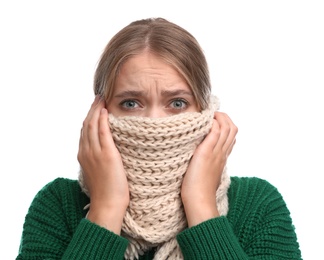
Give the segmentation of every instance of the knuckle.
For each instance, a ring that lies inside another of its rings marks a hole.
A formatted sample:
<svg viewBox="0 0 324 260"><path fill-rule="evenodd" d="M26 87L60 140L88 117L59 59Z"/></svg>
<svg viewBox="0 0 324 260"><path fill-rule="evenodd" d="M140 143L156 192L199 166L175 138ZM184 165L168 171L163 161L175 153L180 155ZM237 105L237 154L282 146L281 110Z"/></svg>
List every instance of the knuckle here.
<svg viewBox="0 0 324 260"><path fill-rule="evenodd" d="M95 129L96 124L92 119L88 124L87 126L89 130L91 130Z"/></svg>
<svg viewBox="0 0 324 260"><path fill-rule="evenodd" d="M98 129L98 132L100 136L104 136L107 132L106 129L105 129L101 127Z"/></svg>
<svg viewBox="0 0 324 260"><path fill-rule="evenodd" d="M227 124L222 127L222 131L223 131L227 134L229 134L231 130L231 129L230 125Z"/></svg>
<svg viewBox="0 0 324 260"><path fill-rule="evenodd" d="M234 124L233 131L236 133L238 133L238 127L235 125Z"/></svg>
<svg viewBox="0 0 324 260"><path fill-rule="evenodd" d="M78 162L80 163L82 161L82 157L81 152L78 152L77 157Z"/></svg>

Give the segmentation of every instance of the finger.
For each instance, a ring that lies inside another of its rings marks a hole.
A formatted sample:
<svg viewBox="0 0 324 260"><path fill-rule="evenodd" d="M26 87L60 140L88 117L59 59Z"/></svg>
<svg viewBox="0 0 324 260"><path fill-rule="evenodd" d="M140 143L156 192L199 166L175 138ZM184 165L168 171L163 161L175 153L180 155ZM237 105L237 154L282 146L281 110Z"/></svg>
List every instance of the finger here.
<svg viewBox="0 0 324 260"><path fill-rule="evenodd" d="M102 108L100 112L99 123L99 140L101 148L102 149L109 149L113 146L111 145L115 145L110 131L108 120L108 112L106 108Z"/></svg>
<svg viewBox="0 0 324 260"><path fill-rule="evenodd" d="M92 147L96 148L97 147L99 143L98 130L98 120L100 112L100 109L104 106L104 102L102 100L99 96L96 96L95 100L94 100L88 113L86 118L83 123L81 139L81 145L86 149Z"/></svg>
<svg viewBox="0 0 324 260"><path fill-rule="evenodd" d="M105 105L105 102L101 99L100 99L97 104L95 104L92 108L92 113L90 113L91 117L87 123L86 130L85 128L84 133L88 141L88 142L90 149L100 150L99 129L99 123L100 113L101 109L103 109Z"/></svg>
<svg viewBox="0 0 324 260"><path fill-rule="evenodd" d="M227 115L226 115L228 119L228 123L230 127L230 132L227 139L225 144L224 145L225 149L228 150L228 156L231 152L233 147L236 142L236 136L238 132L238 128L237 127Z"/></svg>
<svg viewBox="0 0 324 260"><path fill-rule="evenodd" d="M217 140L217 142L214 147L214 151L219 152L223 146L226 141L228 135L230 130L227 122L224 117L224 114L219 112L215 112L214 116L214 120L218 123L219 127L219 137Z"/></svg>
<svg viewBox="0 0 324 260"><path fill-rule="evenodd" d="M79 144L79 148L77 156L78 161L81 163L83 157L88 155L86 155L86 154L89 149L90 146L88 136L88 124L91 119L94 112L95 107L98 105L100 98L97 94L88 112L86 117L83 122L83 125L80 132Z"/></svg>
<svg viewBox="0 0 324 260"><path fill-rule="evenodd" d="M83 138L83 128L81 128L80 132L79 145L79 150L80 152L81 145Z"/></svg>
<svg viewBox="0 0 324 260"><path fill-rule="evenodd" d="M227 152L227 157L230 155L232 151L234 146L236 143L236 139L234 139L234 140L229 148Z"/></svg>
<svg viewBox="0 0 324 260"><path fill-rule="evenodd" d="M220 133L219 138L216 145L214 149L215 152L223 151L225 152L229 149L233 142L235 138L237 132L237 128L229 117L224 113L216 112L215 114L215 118L216 120L219 124L220 129Z"/></svg>
<svg viewBox="0 0 324 260"><path fill-rule="evenodd" d="M205 137L201 144L196 148L201 151L205 151L209 154L213 151L219 137L220 131L218 122L214 119L213 118L213 123L211 128L209 132Z"/></svg>
<svg viewBox="0 0 324 260"><path fill-rule="evenodd" d="M88 124L86 123L91 119L93 114L96 107L100 101L100 97L101 96L97 95L94 100L93 103L92 103L90 108L84 121L84 124Z"/></svg>
<svg viewBox="0 0 324 260"><path fill-rule="evenodd" d="M100 97L97 95L94 100L93 103L92 103L90 108L85 119L84 118L83 124L81 130L80 140L81 142L81 138L85 137L87 133L86 134L87 130L87 127L88 123L92 117L92 115L94 111L95 106L98 104Z"/></svg>

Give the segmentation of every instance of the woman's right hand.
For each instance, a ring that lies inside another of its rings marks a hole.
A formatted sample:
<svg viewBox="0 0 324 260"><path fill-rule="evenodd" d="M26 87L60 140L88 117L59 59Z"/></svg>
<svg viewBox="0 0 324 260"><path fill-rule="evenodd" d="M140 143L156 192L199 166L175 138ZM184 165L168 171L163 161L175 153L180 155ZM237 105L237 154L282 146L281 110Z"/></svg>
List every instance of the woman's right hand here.
<svg viewBox="0 0 324 260"><path fill-rule="evenodd" d="M117 234L120 234L122 224L126 209L129 203L129 193L128 184L120 154L115 145L111 134L108 122L108 112L105 106L104 100L97 96L92 104L87 116L83 123L83 127L81 131L78 154L77 158L83 170L83 176L85 183L90 195L90 208L87 217L89 220Z"/></svg>

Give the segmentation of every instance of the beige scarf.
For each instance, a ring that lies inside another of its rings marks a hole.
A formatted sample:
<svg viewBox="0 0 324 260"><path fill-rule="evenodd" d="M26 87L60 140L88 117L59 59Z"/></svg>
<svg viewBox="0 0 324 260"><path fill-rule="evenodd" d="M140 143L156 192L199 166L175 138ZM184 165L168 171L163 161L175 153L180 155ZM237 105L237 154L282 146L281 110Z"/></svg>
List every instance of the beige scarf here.
<svg viewBox="0 0 324 260"><path fill-rule="evenodd" d="M110 127L115 144L121 154L129 185L130 197L130 203L123 221L122 230L122 235L130 241L125 254L125 259L136 259L146 251L154 247L157 248L154 259L184 259L176 240L176 235L187 227L186 219L180 195L181 184L191 158L196 148L210 131L212 125L214 113L219 107L218 98L212 97L209 108L200 112L183 113L173 116L161 118L131 117L121 117L117 118L110 114L109 119ZM218 209L221 215L226 215L228 210L227 190L230 184L230 179L225 170L220 185L216 193ZM82 170L80 170L79 181L84 192L88 194L82 175Z"/></svg>

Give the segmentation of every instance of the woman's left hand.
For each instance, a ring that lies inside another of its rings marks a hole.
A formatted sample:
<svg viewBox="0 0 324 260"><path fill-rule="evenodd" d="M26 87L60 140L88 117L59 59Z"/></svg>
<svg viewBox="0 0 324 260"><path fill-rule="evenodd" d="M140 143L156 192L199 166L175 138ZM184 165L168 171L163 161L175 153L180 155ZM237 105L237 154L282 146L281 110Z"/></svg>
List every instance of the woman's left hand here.
<svg viewBox="0 0 324 260"><path fill-rule="evenodd" d="M182 184L181 195L189 227L196 225L211 218L219 216L216 203L216 191L220 183L222 174L227 163L227 159L231 152L236 140L235 138L238 131L237 128L227 114L220 112L215 112L214 116L213 125L210 132L203 141L196 149L190 162Z"/></svg>

